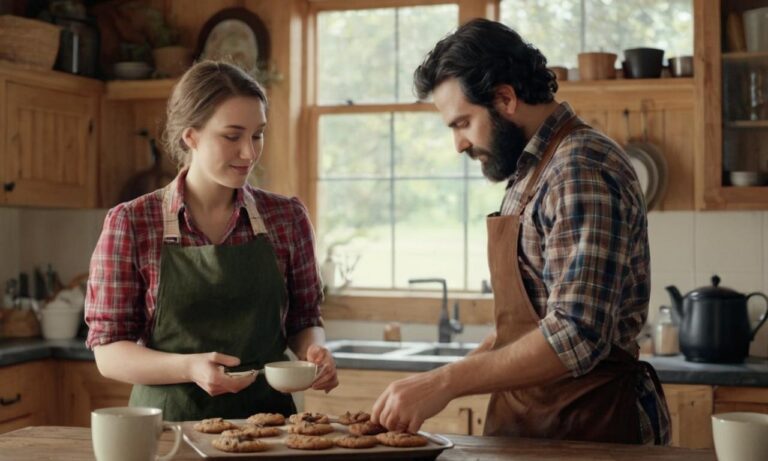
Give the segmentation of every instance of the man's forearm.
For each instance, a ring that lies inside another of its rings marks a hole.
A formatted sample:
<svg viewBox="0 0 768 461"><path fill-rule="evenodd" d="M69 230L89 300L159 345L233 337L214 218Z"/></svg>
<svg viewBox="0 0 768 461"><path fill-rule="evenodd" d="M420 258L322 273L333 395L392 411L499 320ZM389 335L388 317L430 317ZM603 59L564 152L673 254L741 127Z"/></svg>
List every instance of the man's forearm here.
<svg viewBox="0 0 768 461"><path fill-rule="evenodd" d="M455 397L528 387L554 381L568 375L569 371L564 366L540 330L536 329L510 344L496 350L478 353L446 366L439 372L447 381L449 389ZM469 375L473 379L466 379Z"/></svg>

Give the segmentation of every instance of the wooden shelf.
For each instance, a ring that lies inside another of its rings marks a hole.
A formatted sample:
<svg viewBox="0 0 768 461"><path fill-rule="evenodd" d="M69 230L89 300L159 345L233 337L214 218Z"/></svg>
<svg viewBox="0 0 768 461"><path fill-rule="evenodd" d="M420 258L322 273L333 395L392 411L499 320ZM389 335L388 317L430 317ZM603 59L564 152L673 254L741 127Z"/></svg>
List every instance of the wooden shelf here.
<svg viewBox="0 0 768 461"><path fill-rule="evenodd" d="M177 80L175 79L157 79L153 80L119 80L111 81L106 84L106 99L114 101L123 100L167 99L170 95L173 87Z"/></svg>
<svg viewBox="0 0 768 461"><path fill-rule="evenodd" d="M677 88L692 90L694 85L694 78L666 78L644 79L621 79L599 80L584 81L584 80L558 82L559 88L563 90L574 91L590 91L603 89L613 91L633 91L640 88L645 89L654 88L667 90Z"/></svg>
<svg viewBox="0 0 768 461"><path fill-rule="evenodd" d="M738 129L743 129L768 128L768 120L737 120L739 121L724 122L725 128Z"/></svg>
<svg viewBox="0 0 768 461"><path fill-rule="evenodd" d="M728 61L744 61L751 60L768 59L768 51L762 51L760 52L727 52L722 54L723 60Z"/></svg>

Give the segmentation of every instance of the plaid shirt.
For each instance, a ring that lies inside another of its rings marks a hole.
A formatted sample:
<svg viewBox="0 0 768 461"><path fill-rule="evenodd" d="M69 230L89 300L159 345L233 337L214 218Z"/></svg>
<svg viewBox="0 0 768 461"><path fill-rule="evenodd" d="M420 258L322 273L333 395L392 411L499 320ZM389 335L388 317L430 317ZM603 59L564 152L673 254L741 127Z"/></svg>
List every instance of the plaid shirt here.
<svg viewBox="0 0 768 461"><path fill-rule="evenodd" d="M85 318L90 328L86 344L89 348L122 340L146 343L150 335L157 302L163 232L162 195L157 191L114 207L108 213L91 261L85 308ZM289 336L307 327L322 325L319 306L322 299L322 288L315 257L313 231L305 208L297 198L289 198L247 186L236 191L235 210L229 222L222 245L236 245L246 243L254 238L245 206L244 193L252 196L263 219L287 288L287 304L282 311L283 333ZM180 220L181 246L200 246L213 244L193 223L193 219L184 203L185 170L179 174L170 209L177 214L183 210Z"/></svg>
<svg viewBox="0 0 768 461"><path fill-rule="evenodd" d="M574 377L586 374L608 355L612 347L619 347L637 358L638 352L637 337L647 317L650 289L650 263L645 202L637 178L626 154L618 145L601 133L592 129L581 129L569 135L562 141L550 163L540 176L537 190L524 212L520 239L519 264L526 291L541 318L540 329ZM529 142L519 160L517 174L511 178L501 210L502 216L518 212L519 202L529 178L552 136L574 113L568 103L562 103L544 123ZM656 394L651 379L645 376L637 384L643 438L646 443L665 443L670 438L665 405Z"/></svg>

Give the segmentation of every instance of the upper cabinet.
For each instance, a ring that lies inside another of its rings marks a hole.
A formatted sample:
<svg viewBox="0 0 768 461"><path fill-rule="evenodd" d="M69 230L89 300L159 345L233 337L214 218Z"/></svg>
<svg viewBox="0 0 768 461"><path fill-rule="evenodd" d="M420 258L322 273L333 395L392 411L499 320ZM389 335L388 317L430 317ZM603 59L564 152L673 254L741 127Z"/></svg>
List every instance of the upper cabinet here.
<svg viewBox="0 0 768 461"><path fill-rule="evenodd" d="M97 201L96 179L99 109L99 97L103 87L101 82L57 72L28 71L9 65L0 65L0 99L2 103L0 114L0 203L6 205L84 208L95 206Z"/></svg>
<svg viewBox="0 0 768 461"><path fill-rule="evenodd" d="M764 5L764 2L749 0L722 0L718 10L709 0L695 0L695 41L696 117L694 141L698 155L696 169L697 208L714 210L731 209L768 209L768 43L760 43L758 30L768 28L768 8L764 8L761 14L743 14Z"/></svg>

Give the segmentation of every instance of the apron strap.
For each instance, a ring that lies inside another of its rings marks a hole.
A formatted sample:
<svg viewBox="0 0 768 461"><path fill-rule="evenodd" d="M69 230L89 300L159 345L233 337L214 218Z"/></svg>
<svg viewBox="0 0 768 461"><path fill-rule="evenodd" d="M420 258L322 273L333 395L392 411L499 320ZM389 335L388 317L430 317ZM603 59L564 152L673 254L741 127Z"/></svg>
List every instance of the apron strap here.
<svg viewBox="0 0 768 461"><path fill-rule="evenodd" d="M546 168L554 156L557 149L561 142L567 135L576 130L589 128L590 126L580 121L576 115L573 115L567 122L560 127L550 140L541 158L532 174L527 182L526 187L516 207L520 211L516 213L513 207L513 214L517 214L521 216L528 204L532 199L538 188L535 187L541 174Z"/></svg>
<svg viewBox="0 0 768 461"><path fill-rule="evenodd" d="M178 214L171 210L171 204L175 195L178 179L176 179L161 190L163 198L162 202L163 222L163 243L179 244L181 238ZM255 198L246 190L242 189L246 210L254 236L267 233L266 227L264 221L257 208Z"/></svg>

